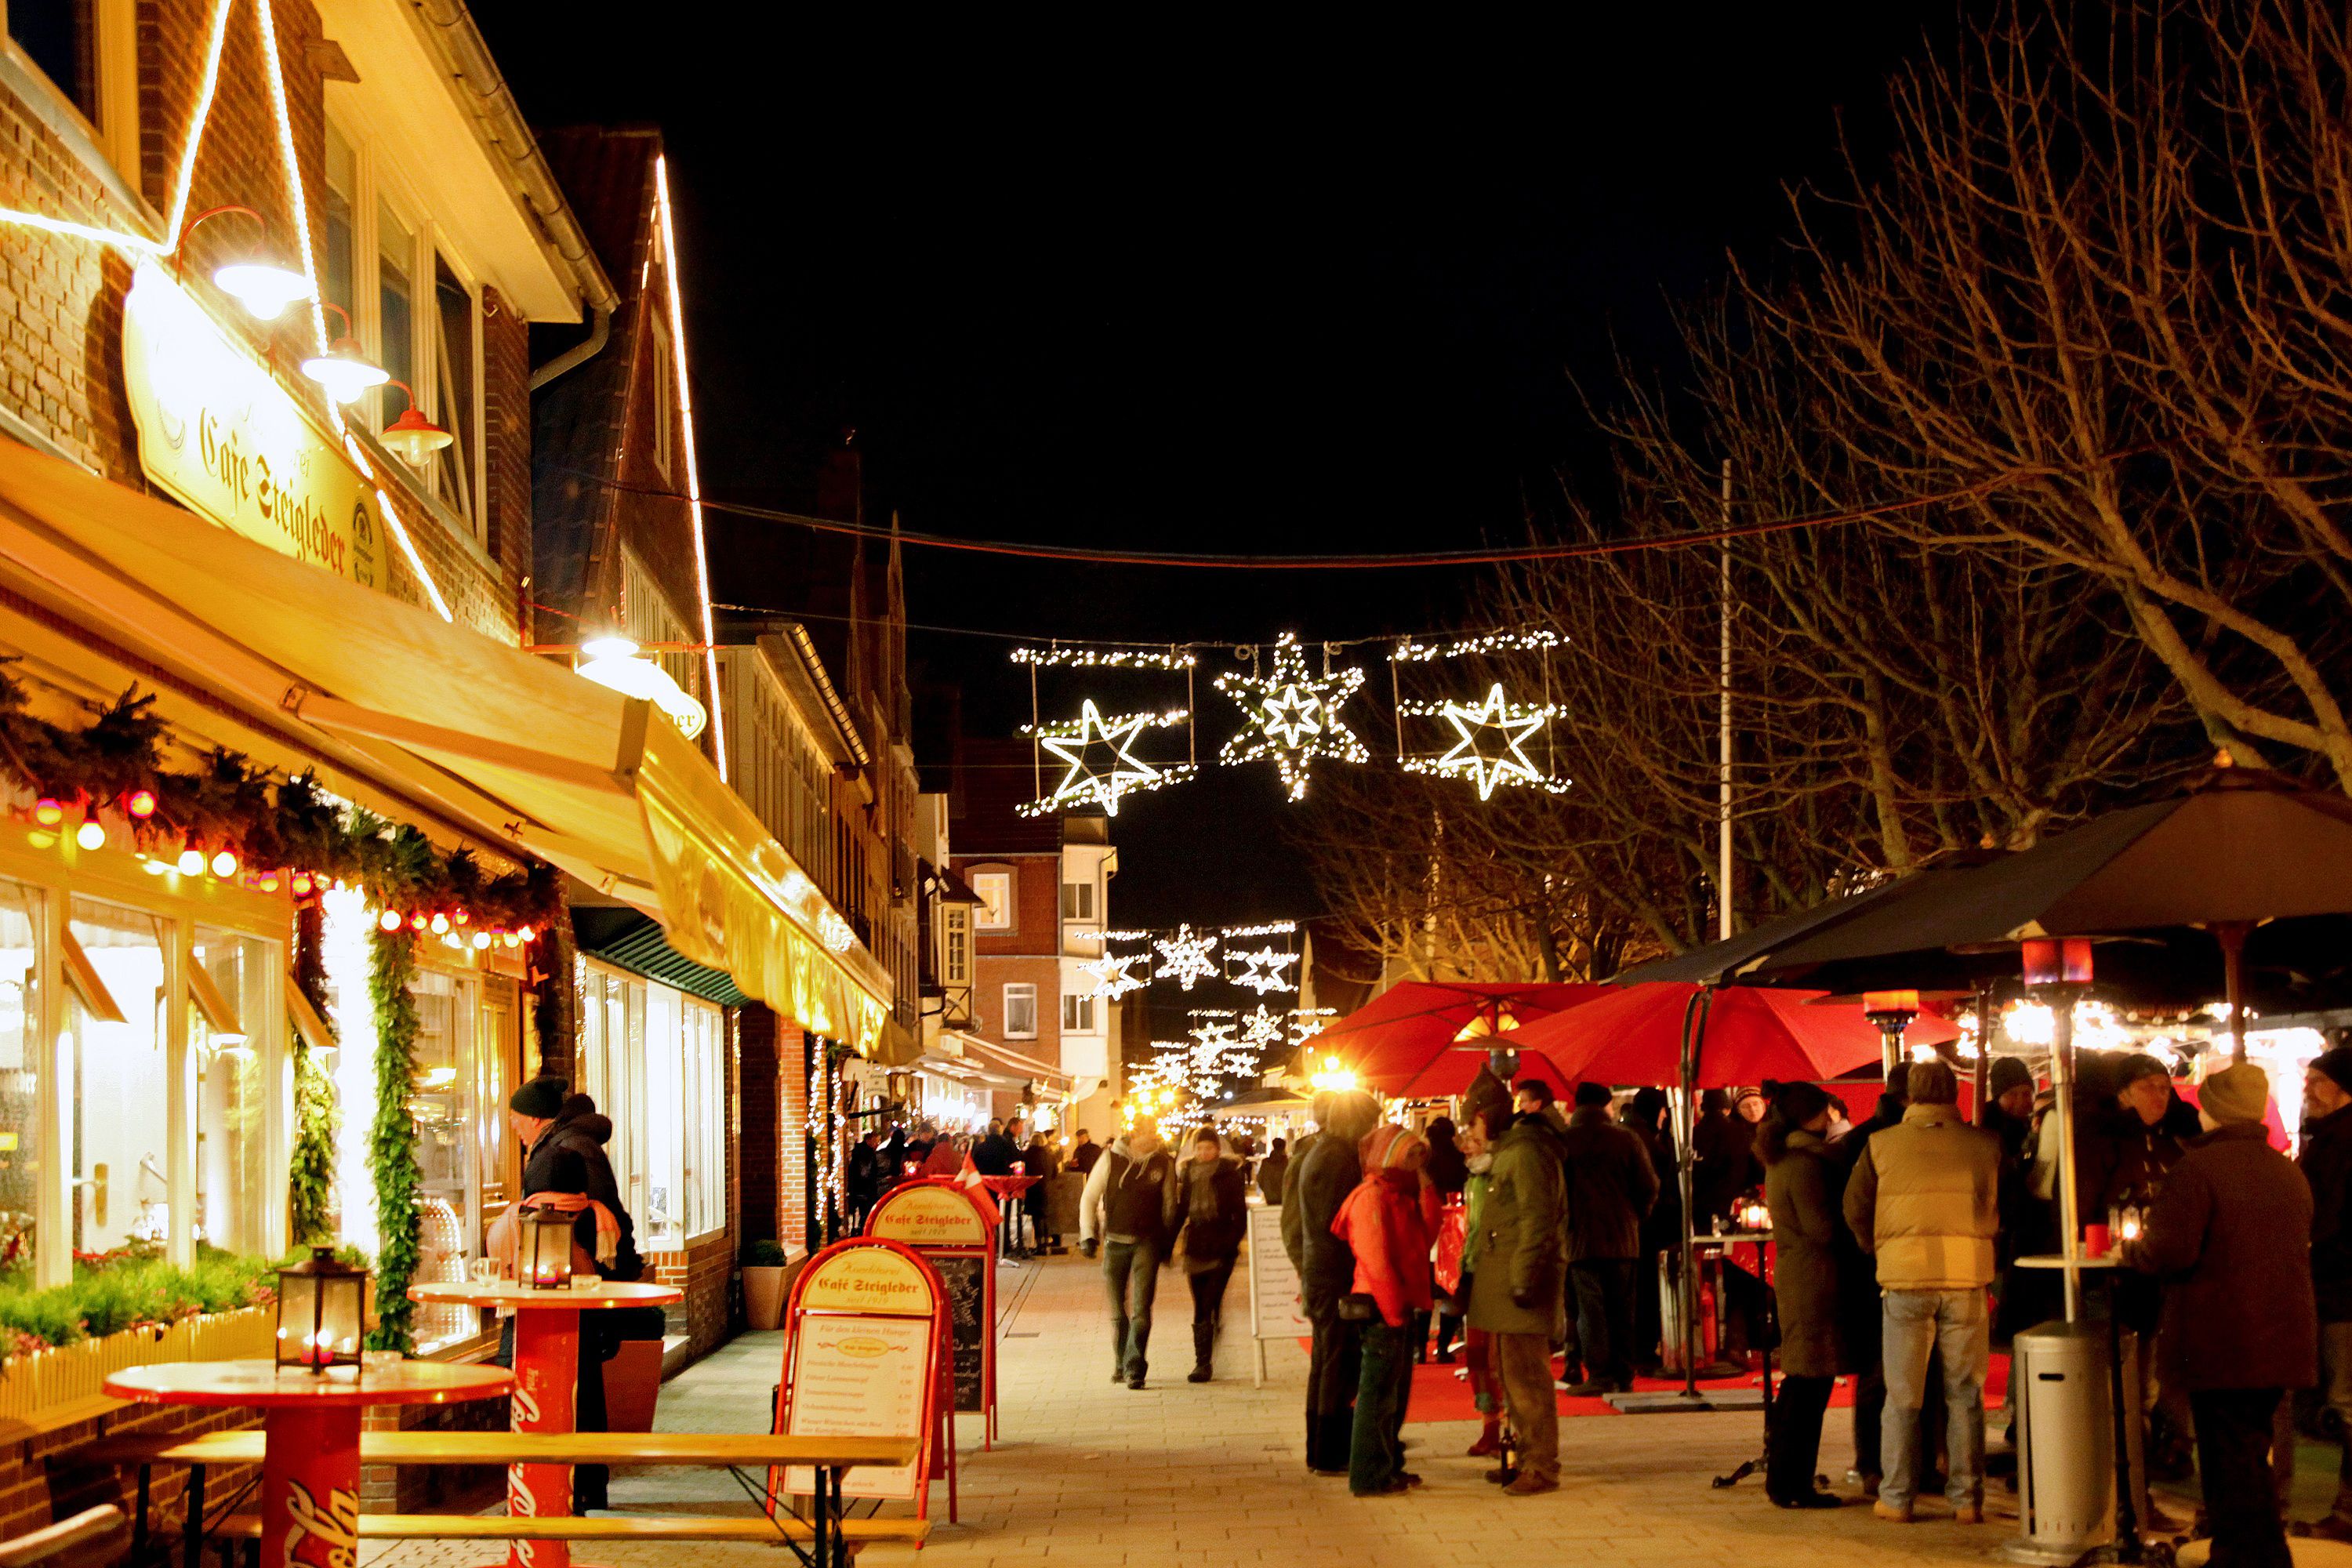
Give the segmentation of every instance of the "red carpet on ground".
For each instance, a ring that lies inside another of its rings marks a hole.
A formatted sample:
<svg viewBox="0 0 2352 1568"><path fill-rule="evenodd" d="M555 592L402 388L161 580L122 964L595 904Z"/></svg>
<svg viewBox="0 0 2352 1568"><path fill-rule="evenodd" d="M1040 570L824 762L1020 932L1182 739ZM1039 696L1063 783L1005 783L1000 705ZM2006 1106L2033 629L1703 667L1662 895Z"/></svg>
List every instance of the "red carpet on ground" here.
<svg viewBox="0 0 2352 1568"><path fill-rule="evenodd" d="M1417 1365L1407 1414L1407 1425L1479 1420L1468 1378L1457 1378L1459 1365ZM1563 1394L1557 1397L1562 1417L1620 1415L1603 1397L1572 1397ZM2004 1353L1991 1355L1986 1387L1987 1409L2000 1408L2007 1385L2009 1358ZM1701 1389L1733 1389L1758 1386L1756 1375L1700 1382ZM1681 1388L1680 1379L1638 1378L1636 1391L1668 1391ZM1831 1397L1832 1408L1850 1407L1853 1402L1852 1380L1842 1378Z"/></svg>

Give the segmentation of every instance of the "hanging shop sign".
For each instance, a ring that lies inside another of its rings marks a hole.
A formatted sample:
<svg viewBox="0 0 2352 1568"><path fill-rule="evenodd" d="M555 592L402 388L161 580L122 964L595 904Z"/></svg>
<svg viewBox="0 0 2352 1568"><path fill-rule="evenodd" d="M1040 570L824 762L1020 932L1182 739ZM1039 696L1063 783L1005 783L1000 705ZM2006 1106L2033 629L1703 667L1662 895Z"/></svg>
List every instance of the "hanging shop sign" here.
<svg viewBox="0 0 2352 1568"><path fill-rule="evenodd" d="M234 341L159 262L140 264L123 309L123 364L142 468L165 492L209 520L280 552L327 569L362 586L388 591L387 533L375 485L348 457L339 437L320 426L248 348Z"/></svg>

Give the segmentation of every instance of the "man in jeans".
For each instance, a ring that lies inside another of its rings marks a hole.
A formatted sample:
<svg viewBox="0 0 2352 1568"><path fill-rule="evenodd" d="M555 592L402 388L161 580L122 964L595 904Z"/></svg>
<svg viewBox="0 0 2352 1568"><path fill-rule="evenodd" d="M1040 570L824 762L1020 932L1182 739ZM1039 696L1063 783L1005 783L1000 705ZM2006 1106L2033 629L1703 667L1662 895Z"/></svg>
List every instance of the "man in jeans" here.
<svg viewBox="0 0 2352 1568"><path fill-rule="evenodd" d="M1565 1136L1570 1272L1577 1331L1588 1376L1565 1391L1573 1395L1589 1396L1631 1390L1636 1354L1656 1355L1656 1347L1633 1344L1635 1269L1643 1222L1656 1200L1660 1183L1648 1148L1633 1130L1618 1125L1611 1112L1612 1094L1607 1085L1589 1081L1578 1084Z"/></svg>
<svg viewBox="0 0 2352 1568"><path fill-rule="evenodd" d="M1175 1163L1158 1133L1155 1119L1139 1115L1129 1133L1114 1140L1089 1175L1081 1199L1088 1233L1101 1237L1104 1273L1112 1318L1114 1359L1113 1378L1139 1390L1146 1386L1148 1348L1159 1268L1174 1236L1181 1208Z"/></svg>
<svg viewBox="0 0 2352 1568"><path fill-rule="evenodd" d="M1948 1419L1948 1494L1958 1523L1982 1521L1983 1387L1990 1342L1986 1289L1993 1276L2000 1150L1997 1134L1968 1125L1956 1112L1957 1079L1941 1060L1913 1064L1907 1077L1908 1104L1899 1123L1876 1132L1863 1148L1845 1191L1843 1211L1859 1246L1874 1256L1883 1299L1883 1349L1886 1397L1881 1434L1885 1473L1874 1510L1879 1519L1909 1523L1923 1463L1919 1420L1931 1354L1940 1351Z"/></svg>

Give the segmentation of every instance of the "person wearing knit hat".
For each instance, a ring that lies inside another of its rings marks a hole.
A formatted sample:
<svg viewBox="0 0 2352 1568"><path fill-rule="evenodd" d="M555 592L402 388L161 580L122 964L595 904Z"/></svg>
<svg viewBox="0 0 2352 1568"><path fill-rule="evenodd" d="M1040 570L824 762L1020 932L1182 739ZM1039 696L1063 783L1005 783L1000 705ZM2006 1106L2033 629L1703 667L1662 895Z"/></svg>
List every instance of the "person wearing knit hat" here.
<svg viewBox="0 0 2352 1568"><path fill-rule="evenodd" d="M1401 1436L1412 1380L1412 1321L1433 1309L1433 1295L1431 1259L1439 1215L1436 1191L1424 1176L1430 1146L1420 1134L1393 1123L1375 1127L1360 1143L1360 1181L1330 1225L1332 1234L1346 1242L1355 1262L1348 1310L1364 1324L1349 1471L1349 1491L1359 1497L1398 1494L1419 1483L1419 1478L1403 1469Z"/></svg>
<svg viewBox="0 0 2352 1568"><path fill-rule="evenodd" d="M2341 1542L2352 1542L2352 1048L2339 1046L2322 1054L2306 1068L2297 1161L2311 1190L2314 1205L2309 1260L2320 1327L2321 1386L2327 1406L2336 1412L2345 1437L2336 1500L2329 1515L2309 1526L2312 1534Z"/></svg>
<svg viewBox="0 0 2352 1568"><path fill-rule="evenodd" d="M2166 1281L2158 1355L2160 1379L2186 1392L2195 1422L2200 1476L2215 1561L2238 1568L2292 1568L2271 1454L2284 1396L2315 1381L2319 1329L2309 1256L2314 1211L2312 1190L2301 1172L2269 1144L2263 1118L2270 1088L2263 1069L2242 1062L2207 1076L2198 1094L2202 1136L2193 1139L2148 1208L2139 1238L2126 1245L2122 1261Z"/></svg>
<svg viewBox="0 0 2352 1568"><path fill-rule="evenodd" d="M553 1121L560 1115L569 1090L568 1080L559 1077L542 1076L530 1080L516 1089L509 1099L509 1109L517 1115L541 1121Z"/></svg>

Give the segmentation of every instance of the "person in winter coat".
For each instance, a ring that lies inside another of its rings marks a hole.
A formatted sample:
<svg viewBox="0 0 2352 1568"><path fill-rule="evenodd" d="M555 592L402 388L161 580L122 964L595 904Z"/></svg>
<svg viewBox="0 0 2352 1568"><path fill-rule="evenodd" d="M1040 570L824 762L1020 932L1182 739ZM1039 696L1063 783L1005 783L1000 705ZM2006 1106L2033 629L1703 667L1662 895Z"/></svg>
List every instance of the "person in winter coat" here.
<svg viewBox="0 0 2352 1568"><path fill-rule="evenodd" d="M1268 1153L1260 1161L1256 1173L1256 1184L1265 1205L1278 1207L1283 1202L1283 1190L1290 1160L1286 1139L1278 1136L1273 1139Z"/></svg>
<svg viewBox="0 0 2352 1568"><path fill-rule="evenodd" d="M1481 1112L1493 1156L1482 1207L1470 1300L1469 1324L1489 1334L1510 1420L1522 1446L1519 1473L1505 1489L1513 1496L1527 1496L1557 1490L1559 1484L1558 1413L1549 1360L1550 1342L1561 1320L1566 1271L1563 1172L1551 1136L1538 1118L1519 1119L1497 1108ZM1488 1471L1489 1480L1505 1480L1506 1470Z"/></svg>
<svg viewBox="0 0 2352 1568"><path fill-rule="evenodd" d="M1565 1151L1570 1275L1580 1347L1588 1377L1566 1391L1584 1397L1630 1390L1633 1384L1633 1291L1642 1224L1656 1201L1659 1184L1650 1152L1636 1134L1617 1124L1611 1113L1612 1092L1605 1084L1580 1082L1562 1143Z"/></svg>
<svg viewBox="0 0 2352 1568"><path fill-rule="evenodd" d="M1485 1202L1494 1157L1485 1134L1486 1118L1482 1110L1469 1113L1459 1137L1467 1173L1465 1189L1465 1235L1455 1296L1465 1311L1463 1357L1475 1407L1482 1418L1482 1433L1466 1452L1472 1458L1500 1455L1504 1393L1495 1365L1491 1335L1465 1321L1478 1262ZM1507 1100L1489 1103L1506 1109Z"/></svg>
<svg viewBox="0 0 2352 1568"><path fill-rule="evenodd" d="M2145 1211L2158 1194L2166 1174L2181 1156L2185 1141L2176 1134L2170 1114L2176 1100L2168 1067L2151 1056L2137 1053L2110 1057L2104 1065L2110 1089L2110 1100L2086 1119L2090 1136L2078 1136L2076 1146L2077 1203L2082 1224L2106 1224L2119 1206ZM2157 1384L2146 1390L2142 1416L2148 1424L2147 1461L2156 1474L2185 1479L2189 1471L2189 1436L2191 1416L2185 1396L2178 1385ZM2155 1342L2159 1331L2161 1288L2151 1277L2127 1272L2112 1281L2114 1315L2139 1337L2142 1370L2151 1380L2163 1357Z"/></svg>
<svg viewBox="0 0 2352 1568"><path fill-rule="evenodd" d="M2306 1068L2298 1163L2311 1190L2313 1206L2309 1257L2318 1320L2321 1385L2327 1406L2336 1412L2343 1427L2344 1444L2336 1497L2329 1516L2311 1525L2311 1533L2336 1541L2352 1542L2352 1047L2339 1046L2322 1054Z"/></svg>
<svg viewBox="0 0 2352 1568"><path fill-rule="evenodd" d="M1456 1125L1450 1118L1440 1116L1433 1120L1426 1130L1426 1139L1429 1148L1427 1169L1431 1184L1443 1198L1462 1194L1467 1180L1466 1158L1458 1145Z"/></svg>
<svg viewBox="0 0 2352 1568"><path fill-rule="evenodd" d="M1825 1138L1830 1121L1830 1096L1812 1082L1800 1082L1764 1086L1771 1104L1759 1130L1758 1149L1766 1169L1765 1188L1776 1251L1774 1276L1780 1334L1781 1390L1771 1415L1766 1490L1770 1502L1784 1509L1837 1508L1843 1500L1814 1485L1822 1419L1837 1373L1849 1368L1840 1345L1836 1194L1839 1184Z"/></svg>
<svg viewBox="0 0 2352 1568"><path fill-rule="evenodd" d="M1663 1089L1646 1086L1636 1090L1622 1124L1642 1140L1650 1156L1658 1188L1658 1198L1642 1223L1634 1286L1635 1328L1632 1363L1637 1373L1653 1374L1659 1370L1664 1334L1662 1258L1679 1258L1681 1205L1675 1144L1665 1119L1669 1102Z"/></svg>
<svg viewBox="0 0 2352 1568"><path fill-rule="evenodd" d="M1020 1156L1018 1144L1003 1122L992 1121L986 1135L976 1141L970 1151L973 1165L982 1175L1003 1176L1012 1174L1012 1166Z"/></svg>
<svg viewBox="0 0 2352 1568"><path fill-rule="evenodd" d="M1876 1497L1883 1471L1881 1437L1886 1394L1881 1348L1883 1324L1882 1300L1869 1252L1844 1222L1842 1195L1868 1142L1879 1131L1900 1123L1906 1104L1908 1064L1889 1070L1871 1115L1852 1125L1831 1147L1839 1182L1840 1199L1838 1247L1842 1341L1856 1367L1852 1419L1856 1473L1864 1497Z"/></svg>
<svg viewBox="0 0 2352 1568"><path fill-rule="evenodd" d="M1708 1089L1701 1097L1701 1112L1693 1131L1694 1174L1694 1228L1704 1232L1716 1219L1730 1219L1742 1195L1756 1184L1759 1175L1754 1155L1755 1126L1733 1111L1727 1096L1722 1089Z"/></svg>
<svg viewBox="0 0 2352 1568"><path fill-rule="evenodd" d="M1139 1390L1146 1386L1148 1352L1159 1268L1174 1238L1179 1218L1179 1189L1175 1163L1150 1115L1139 1115L1129 1133L1113 1141L1089 1177L1080 1201L1093 1234L1102 1239L1101 1256L1113 1326L1114 1379Z"/></svg>
<svg viewBox="0 0 2352 1568"><path fill-rule="evenodd" d="M1412 1322L1431 1310L1433 1292L1431 1260L1438 1214L1437 1194L1424 1175L1429 1146L1419 1134L1390 1123L1374 1128L1358 1145L1361 1177L1329 1227L1349 1248L1355 1264L1346 1310L1363 1323L1360 1378L1354 1411L1349 1478L1350 1492L1358 1497L1399 1494L1421 1480L1403 1469L1401 1435L1411 1388Z"/></svg>
<svg viewBox="0 0 2352 1568"><path fill-rule="evenodd" d="M1342 1316L1341 1303L1353 1289L1356 1261L1347 1241L1330 1229L1346 1200L1361 1180L1358 1143L1379 1122L1378 1104L1363 1090L1334 1091L1319 1111L1318 1132L1294 1166L1286 1183L1285 1224L1298 1226L1301 1303L1313 1330L1306 1406L1307 1468L1321 1475L1349 1474L1354 1420L1353 1407L1360 1378L1361 1335L1359 1322Z"/></svg>
<svg viewBox="0 0 2352 1568"><path fill-rule="evenodd" d="M1042 1248L1049 1244L1058 1247L1059 1235L1048 1237L1045 1227L1048 1187L1060 1170L1058 1154L1042 1131L1034 1132L1021 1155L1022 1174L1040 1179L1022 1196L1033 1243Z"/></svg>
<svg viewBox="0 0 2352 1568"><path fill-rule="evenodd" d="M862 1230L865 1215L878 1196L881 1184L881 1156L878 1135L871 1131L865 1133L850 1150L845 1163L843 1184L849 1228L853 1231Z"/></svg>
<svg viewBox="0 0 2352 1568"><path fill-rule="evenodd" d="M2309 1255L2315 1205L2305 1176L2268 1144L2263 1120L2269 1081L2260 1068L2241 1063L2208 1076L2200 1088L2200 1123L2209 1131L2190 1143L2168 1176L2123 1261L2164 1280L2161 1377L2187 1391L2195 1420L2200 1480L2215 1563L2229 1568L2289 1568L2292 1563L2269 1456L2280 1402L2287 1391L2313 1385L2316 1375L2318 1323Z"/></svg>
<svg viewBox="0 0 2352 1568"><path fill-rule="evenodd" d="M1191 1290L1195 1364L1187 1380L1197 1384L1210 1381L1223 1300L1246 1226L1246 1189L1242 1160L1227 1152L1214 1130L1204 1126L1195 1134L1192 1155L1180 1173L1181 1215L1178 1249Z"/></svg>
<svg viewBox="0 0 2352 1568"><path fill-rule="evenodd" d="M1076 1131L1068 1159L1068 1168L1081 1176L1090 1175L1092 1169L1102 1154L1102 1148L1092 1141L1089 1131L1081 1127Z"/></svg>
<svg viewBox="0 0 2352 1568"><path fill-rule="evenodd" d="M1884 1298L1882 1342L1886 1393L1881 1443L1887 1466L1874 1510L1881 1520L1906 1523L1925 1461L1918 1418L1931 1360L1940 1352L1947 1409L1947 1493L1958 1523L1982 1522L1983 1384L1990 1352L1990 1319L1986 1290L1993 1273L2000 1149L1995 1136L1958 1119L1956 1078L1948 1064L1934 1059L1908 1068L1908 1103L1901 1124L1875 1132L1863 1150L1843 1193L1843 1214L1860 1245L1874 1254Z"/></svg>

